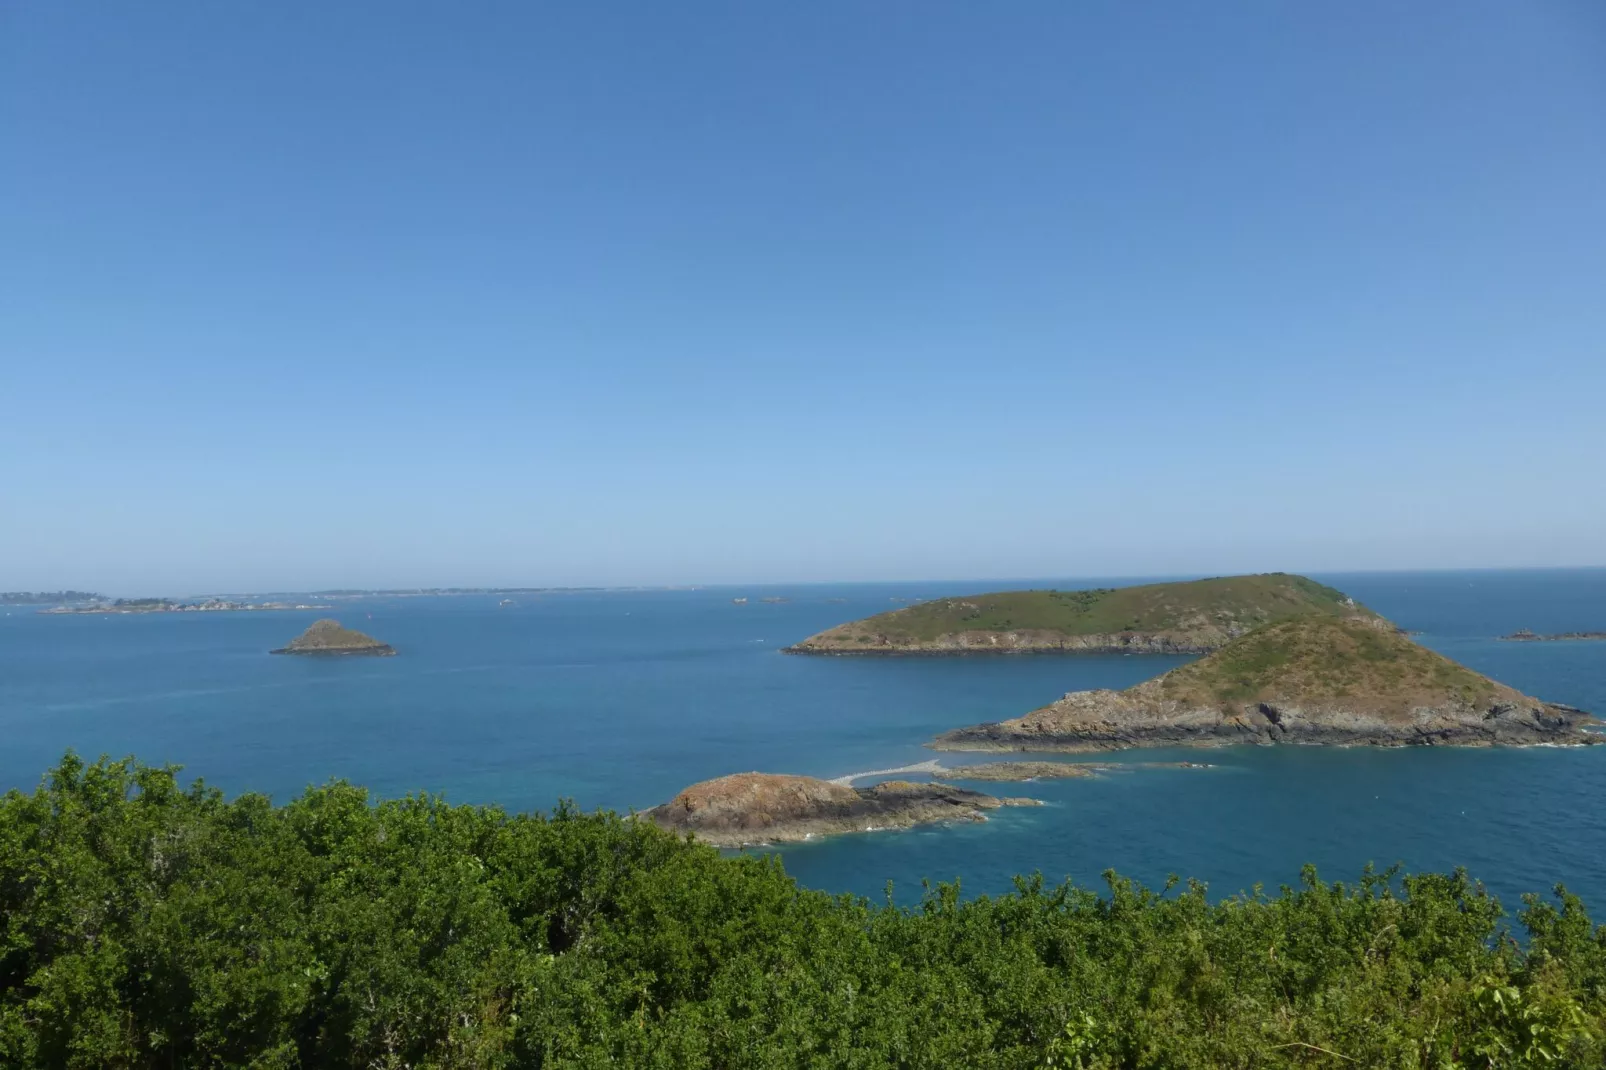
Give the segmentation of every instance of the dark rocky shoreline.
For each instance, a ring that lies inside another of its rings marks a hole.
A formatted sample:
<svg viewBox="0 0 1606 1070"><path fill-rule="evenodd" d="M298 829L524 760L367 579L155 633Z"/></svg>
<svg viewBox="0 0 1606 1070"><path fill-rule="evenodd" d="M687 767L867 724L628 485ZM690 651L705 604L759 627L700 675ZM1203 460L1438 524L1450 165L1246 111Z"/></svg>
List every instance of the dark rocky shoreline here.
<svg viewBox="0 0 1606 1070"><path fill-rule="evenodd" d="M1086 753L1141 747L1210 747L1272 744L1389 747L1446 745L1474 746L1590 745L1606 742L1606 735L1585 728L1596 720L1584 711L1558 703L1499 703L1486 707L1445 707L1417 709L1404 721L1385 720L1370 713L1325 705L1318 709L1260 703L1234 716L1215 709L1181 708L1138 711L1121 701L1122 693L1093 691L1073 694L1060 701L1078 706L1072 717L1033 719L1032 715L1009 722L990 723L952 730L937 737L930 745L937 750L957 751Z"/></svg>
<svg viewBox="0 0 1606 1070"><path fill-rule="evenodd" d="M989 782L1015 782L1036 780L1094 778L1101 774L1146 769L1197 769L1212 768L1208 763L1183 761L1179 762L1071 762L1051 760L1020 760L991 762L945 768L940 775L950 779Z"/></svg>

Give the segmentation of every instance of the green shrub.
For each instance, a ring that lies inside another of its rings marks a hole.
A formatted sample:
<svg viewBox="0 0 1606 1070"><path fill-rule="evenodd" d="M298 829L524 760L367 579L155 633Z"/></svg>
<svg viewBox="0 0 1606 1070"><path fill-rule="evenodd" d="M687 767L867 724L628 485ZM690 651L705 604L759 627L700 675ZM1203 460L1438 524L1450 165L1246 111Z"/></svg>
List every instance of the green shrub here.
<svg viewBox="0 0 1606 1070"><path fill-rule="evenodd" d="M0 799L0 1067L978 1067L982 1068L1593 1067L1605 1066L1606 939L1573 895L1528 899L1520 917L1527 945L1502 934L1502 907L1464 874L1407 876L1367 871L1356 884L1324 884L1309 870L1297 888L1213 902L1198 883L1150 890L1109 875L1103 893L1021 877L1013 894L964 900L955 886L933 886L912 910L797 888L775 857L728 856L612 814L517 815L420 796L378 803L344 782L312 789L281 808L254 794L230 801L200 783L181 788L174 770L68 756L37 791Z"/></svg>

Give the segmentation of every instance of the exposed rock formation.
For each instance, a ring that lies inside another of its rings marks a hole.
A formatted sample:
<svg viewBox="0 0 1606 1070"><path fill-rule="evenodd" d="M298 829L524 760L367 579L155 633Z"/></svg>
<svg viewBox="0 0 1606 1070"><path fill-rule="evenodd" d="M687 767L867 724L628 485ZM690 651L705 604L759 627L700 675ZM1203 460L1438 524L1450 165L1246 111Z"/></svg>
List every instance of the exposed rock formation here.
<svg viewBox="0 0 1606 1070"><path fill-rule="evenodd" d="M390 656L396 653L392 647L358 631L344 628L334 619L323 619L317 621L285 647L270 652L274 654Z"/></svg>
<svg viewBox="0 0 1606 1070"><path fill-rule="evenodd" d="M996 782L1049 779L1090 778L1106 772L1121 772L1138 769L1173 768L1210 768L1206 763L1190 762L1138 762L1100 763L1033 760L982 763L942 769L942 775L957 780Z"/></svg>
<svg viewBox="0 0 1606 1070"><path fill-rule="evenodd" d="M993 762L949 768L944 771L950 778L959 780L1002 782L1047 779L1089 778L1107 766L1082 763L1037 760Z"/></svg>
<svg viewBox="0 0 1606 1070"><path fill-rule="evenodd" d="M1538 634L1526 629L1521 629L1513 633L1499 637L1501 640L1523 642L1538 642L1584 640L1606 640L1606 631L1589 631L1569 632L1550 634Z"/></svg>
<svg viewBox="0 0 1606 1070"><path fill-rule="evenodd" d="M1306 618L1273 625L1234 641L1212 655L1124 691L1097 690L1071 693L1054 703L1013 720L958 729L937 738L932 746L952 750L1091 751L1139 746L1271 743L1362 744L1370 745L1595 743L1603 737L1584 729L1596 719L1575 708L1535 699L1465 668L1390 631L1336 618Z"/></svg>
<svg viewBox="0 0 1606 1070"><path fill-rule="evenodd" d="M824 835L905 827L934 822L985 820L983 811L1006 805L1035 805L1035 800L1003 799L943 784L890 781L863 790L810 777L750 772L726 776L689 786L669 802L643 812L640 816L667 830L694 835L703 842L726 847L805 840Z"/></svg>
<svg viewBox="0 0 1606 1070"><path fill-rule="evenodd" d="M1208 653L1266 623L1309 616L1357 619L1385 629L1393 626L1336 590L1300 576L1274 573L1122 588L1079 591L1015 591L935 600L838 626L786 648L788 653L846 655L923 655L1111 652L1178 654Z"/></svg>

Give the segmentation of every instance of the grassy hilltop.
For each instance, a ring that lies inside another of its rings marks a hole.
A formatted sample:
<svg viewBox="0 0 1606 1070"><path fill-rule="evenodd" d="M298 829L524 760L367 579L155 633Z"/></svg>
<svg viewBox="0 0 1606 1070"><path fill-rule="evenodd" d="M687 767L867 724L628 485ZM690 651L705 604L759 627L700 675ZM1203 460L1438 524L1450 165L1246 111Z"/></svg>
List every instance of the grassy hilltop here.
<svg viewBox="0 0 1606 1070"><path fill-rule="evenodd" d="M1267 623L1308 616L1379 618L1337 590L1299 575L1271 573L1190 581L1074 591L1042 590L1009 591L939 599L845 624L810 637L789 650L800 653L855 654L1096 651L1206 652Z"/></svg>
<svg viewBox="0 0 1606 1070"><path fill-rule="evenodd" d="M1208 657L1178 668L1136 688L1195 705L1225 708L1248 702L1302 700L1315 696L1366 702L1375 708L1398 710L1453 701L1471 706L1522 695L1395 632L1353 622L1313 619L1290 620L1249 634Z"/></svg>

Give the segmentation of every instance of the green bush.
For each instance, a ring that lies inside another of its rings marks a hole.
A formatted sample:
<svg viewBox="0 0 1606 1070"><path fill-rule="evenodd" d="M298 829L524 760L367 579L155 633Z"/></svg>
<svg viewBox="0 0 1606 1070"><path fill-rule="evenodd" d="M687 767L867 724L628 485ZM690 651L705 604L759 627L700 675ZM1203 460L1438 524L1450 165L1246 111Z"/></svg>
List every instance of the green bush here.
<svg viewBox="0 0 1606 1070"><path fill-rule="evenodd" d="M1023 877L1011 895L964 900L955 886L935 886L913 910L798 889L774 857L729 857L611 814L516 815L419 796L377 804L344 782L313 789L281 808L254 794L230 801L200 783L182 789L173 770L67 757L36 792L0 799L0 1067L1023 1067L1558 1067L1606 1066L1606 940L1574 896L1528 900L1519 920L1526 942L1502 934L1502 907L1462 873L1405 877L1367 872L1354 885L1324 884L1308 871L1299 888L1213 903L1197 883L1150 891L1110 875L1103 893Z"/></svg>

